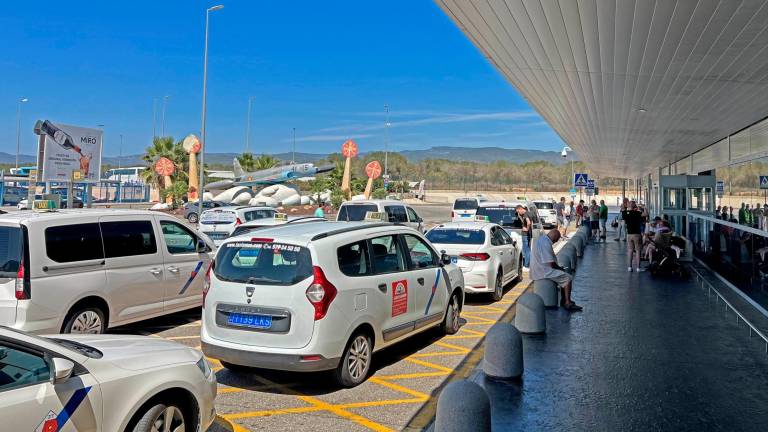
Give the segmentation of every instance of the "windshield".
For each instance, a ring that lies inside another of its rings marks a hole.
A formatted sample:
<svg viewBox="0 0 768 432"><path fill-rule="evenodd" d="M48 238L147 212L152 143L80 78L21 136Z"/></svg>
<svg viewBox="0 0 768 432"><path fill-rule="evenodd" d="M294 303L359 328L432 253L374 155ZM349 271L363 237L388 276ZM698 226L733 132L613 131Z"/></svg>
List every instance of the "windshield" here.
<svg viewBox="0 0 768 432"><path fill-rule="evenodd" d="M351 204L349 205L342 205L339 211L338 215L337 220L342 221L364 221L366 213L371 212L376 212L379 210L375 204L357 205Z"/></svg>
<svg viewBox="0 0 768 432"><path fill-rule="evenodd" d="M313 268L309 249L300 246L278 243L232 242L224 245L220 248L215 261L214 274L222 281L266 285L293 285L313 275Z"/></svg>
<svg viewBox="0 0 768 432"><path fill-rule="evenodd" d="M507 227L514 227L517 222L517 215L514 207L479 207L476 215L483 216L488 216L489 221Z"/></svg>
<svg viewBox="0 0 768 432"><path fill-rule="evenodd" d="M273 225L242 225L235 228L235 229L231 235L231 237L233 237L247 233L264 228L269 226L270 227L275 226Z"/></svg>
<svg viewBox="0 0 768 432"><path fill-rule="evenodd" d="M551 202L535 202L535 205L538 210L548 209L552 209L554 208L554 204Z"/></svg>
<svg viewBox="0 0 768 432"><path fill-rule="evenodd" d="M479 207L476 199L457 199L454 204L454 210L475 210Z"/></svg>
<svg viewBox="0 0 768 432"><path fill-rule="evenodd" d="M435 228L428 232L426 236L429 241L436 244L470 244L477 245L484 244L485 240L485 234L482 230L476 229L454 228Z"/></svg>
<svg viewBox="0 0 768 432"><path fill-rule="evenodd" d="M23 236L22 229L18 227L0 226L0 277L12 278L16 278L23 253Z"/></svg>

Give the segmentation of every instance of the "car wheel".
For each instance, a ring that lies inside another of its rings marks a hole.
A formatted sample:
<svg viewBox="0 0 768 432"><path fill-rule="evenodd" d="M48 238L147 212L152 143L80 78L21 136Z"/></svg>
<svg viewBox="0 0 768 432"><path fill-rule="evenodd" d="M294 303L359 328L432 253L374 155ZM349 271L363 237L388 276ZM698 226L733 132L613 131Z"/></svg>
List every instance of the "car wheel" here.
<svg viewBox="0 0 768 432"><path fill-rule="evenodd" d="M97 307L85 307L87 308L77 309L72 311L68 314L62 333L87 334L101 334L105 332L106 328L105 316L103 311Z"/></svg>
<svg viewBox="0 0 768 432"><path fill-rule="evenodd" d="M503 295L503 277L502 272L500 269L497 273L495 284L495 289L492 294L492 298L494 301L498 301L502 299Z"/></svg>
<svg viewBox="0 0 768 432"><path fill-rule="evenodd" d="M173 404L164 404L160 403L150 407L142 416L133 429L133 432L186 432L186 427L185 418L182 409ZM194 430L191 426L189 430Z"/></svg>
<svg viewBox="0 0 768 432"><path fill-rule="evenodd" d="M370 337L364 333L356 333L350 340L347 345L342 359L335 372L335 379L341 386L349 388L354 387L364 382L370 370L372 354L372 343Z"/></svg>
<svg viewBox="0 0 768 432"><path fill-rule="evenodd" d="M197 223L198 219L198 217L196 213L190 213L187 217L188 221L191 223Z"/></svg>
<svg viewBox="0 0 768 432"><path fill-rule="evenodd" d="M459 329L460 325L460 310L458 294L453 294L448 305L442 327L444 333L449 335L457 333Z"/></svg>

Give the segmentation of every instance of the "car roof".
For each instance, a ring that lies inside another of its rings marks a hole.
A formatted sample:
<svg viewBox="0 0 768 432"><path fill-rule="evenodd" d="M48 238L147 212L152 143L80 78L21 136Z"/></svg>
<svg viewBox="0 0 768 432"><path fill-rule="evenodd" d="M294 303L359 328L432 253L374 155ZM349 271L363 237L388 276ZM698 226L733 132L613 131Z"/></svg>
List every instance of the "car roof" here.
<svg viewBox="0 0 768 432"><path fill-rule="evenodd" d="M450 228L459 229L472 229L483 230L489 228L493 226L497 226L498 224L490 222L446 222L438 225L432 228L452 229Z"/></svg>
<svg viewBox="0 0 768 432"><path fill-rule="evenodd" d="M522 205L525 207L532 206L533 203L526 201L512 200L514 201L487 201L479 203L479 207L506 207L513 208L518 205Z"/></svg>
<svg viewBox="0 0 768 432"><path fill-rule="evenodd" d="M358 231L362 232L367 231L399 229L412 230L412 229L402 225L387 223L361 222L341 222L330 221L323 223L313 223L283 224L261 230L257 233L261 237L271 237L280 240L289 240L295 243L302 244L307 244L319 239L338 234ZM250 232L245 234L227 239L227 243L231 240L235 241L249 239L254 236Z"/></svg>
<svg viewBox="0 0 768 432"><path fill-rule="evenodd" d="M237 206L230 205L226 206L222 206L210 209L208 210L232 210L234 211L247 209L258 210L275 210L274 208L267 206L255 206L245 205Z"/></svg>
<svg viewBox="0 0 768 432"><path fill-rule="evenodd" d="M251 220L244 223L239 226L247 226L275 225L279 225L284 224L290 222L305 222L325 221L325 219L320 217L310 216L288 216L287 220L284 220L272 218L263 218Z"/></svg>
<svg viewBox="0 0 768 432"><path fill-rule="evenodd" d="M407 205L403 201L393 200L349 200L351 201L346 201L341 204L344 205L351 205L371 204L394 205Z"/></svg>
<svg viewBox="0 0 768 432"><path fill-rule="evenodd" d="M0 214L0 222L23 223L38 220L48 220L52 219L63 220L76 220L86 216L91 216L95 217L108 216L133 215L140 216L165 215L156 211L127 209L116 209L84 208L82 209L62 209L54 211L39 212L35 211L22 211Z"/></svg>

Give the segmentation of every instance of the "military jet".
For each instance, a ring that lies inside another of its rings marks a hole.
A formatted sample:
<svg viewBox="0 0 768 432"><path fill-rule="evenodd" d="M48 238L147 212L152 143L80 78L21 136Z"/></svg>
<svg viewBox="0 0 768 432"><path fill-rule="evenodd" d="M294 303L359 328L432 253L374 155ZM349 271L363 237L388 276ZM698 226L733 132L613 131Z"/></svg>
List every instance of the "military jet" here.
<svg viewBox="0 0 768 432"><path fill-rule="evenodd" d="M279 184L305 177L309 177L321 173L332 171L335 167L331 165L327 166L317 167L311 163L291 163L262 170L251 172L245 172L236 157L233 162L234 179L221 180L204 185L206 190L222 190L237 186L263 186Z"/></svg>

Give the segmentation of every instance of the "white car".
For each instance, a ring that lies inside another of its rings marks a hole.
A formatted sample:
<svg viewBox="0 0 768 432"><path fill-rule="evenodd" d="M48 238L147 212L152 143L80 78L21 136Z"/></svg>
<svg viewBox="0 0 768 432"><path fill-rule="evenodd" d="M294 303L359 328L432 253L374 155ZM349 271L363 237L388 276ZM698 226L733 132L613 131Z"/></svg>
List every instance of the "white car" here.
<svg viewBox="0 0 768 432"><path fill-rule="evenodd" d="M231 236L237 236L241 235L265 228L288 224L293 224L317 222L324 222L328 221L324 218L313 216L285 217L285 214L277 213L273 219L259 219L244 223L235 228Z"/></svg>
<svg viewBox="0 0 768 432"><path fill-rule="evenodd" d="M557 226L557 219L556 212L554 209L555 201L550 199L551 200L534 200L533 203L537 209L537 213L544 229L549 229L553 228Z"/></svg>
<svg viewBox="0 0 768 432"><path fill-rule="evenodd" d="M239 206L231 206L229 207L220 207L204 211L200 218L200 231L205 234L218 246L227 238L232 234L236 227L246 222L261 219L272 219L277 212L271 207Z"/></svg>
<svg viewBox="0 0 768 432"><path fill-rule="evenodd" d="M204 431L213 423L215 416L216 377L200 351L166 340L143 336L115 335L57 335L39 337L0 326L0 417L3 431L24 431L47 432L62 431L97 432Z"/></svg>
<svg viewBox="0 0 768 432"><path fill-rule="evenodd" d="M480 203L487 201L485 197L481 196L477 196L475 197L469 197L457 198L454 202L451 214L452 222L473 221L475 220L475 216Z"/></svg>
<svg viewBox="0 0 768 432"><path fill-rule="evenodd" d="M206 355L220 360L225 367L235 369L242 366L293 371L335 370L335 379L343 386L352 387L363 382L370 370L372 353L430 328L437 327L450 334L459 331L459 317L464 300L464 283L461 270L446 256L441 256L420 233L410 228L386 223L329 222L290 225L260 230L257 237L248 235L230 238L220 246L211 271L207 272L201 335L202 348Z"/></svg>
<svg viewBox="0 0 768 432"><path fill-rule="evenodd" d="M364 221L369 213L385 213L389 222L396 223L411 227L421 232L424 232L423 220L412 207L407 205L401 201L391 200L355 200L342 203L337 214L337 221L351 222Z"/></svg>
<svg viewBox="0 0 768 432"><path fill-rule="evenodd" d="M0 325L35 333L102 333L108 328L200 306L202 301L203 271L208 265L213 244L176 217L152 211L120 209L73 209L50 212L19 212L0 215Z"/></svg>
<svg viewBox="0 0 768 432"><path fill-rule="evenodd" d="M504 287L510 282L522 280L522 241L518 233L509 234L500 226L494 223L476 222L461 222L441 224L431 229L426 236L436 249L450 256L452 263L457 264L463 273L466 293L491 293L495 301L501 300Z"/></svg>

